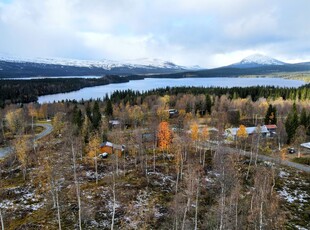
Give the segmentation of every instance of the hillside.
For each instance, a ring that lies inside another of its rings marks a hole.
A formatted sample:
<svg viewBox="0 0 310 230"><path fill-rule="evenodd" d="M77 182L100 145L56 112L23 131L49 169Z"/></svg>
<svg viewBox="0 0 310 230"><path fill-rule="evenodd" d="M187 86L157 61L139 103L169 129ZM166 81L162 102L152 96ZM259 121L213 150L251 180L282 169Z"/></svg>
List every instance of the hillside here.
<svg viewBox="0 0 310 230"><path fill-rule="evenodd" d="M157 59L141 59L121 62L106 60L97 61L87 60L61 59L44 58L34 59L20 58L0 57L0 78L9 78L32 77L42 76L46 77L55 76L98 76L115 74L118 75L147 74L176 73L175 72L185 71L188 68L174 64L174 63Z"/></svg>

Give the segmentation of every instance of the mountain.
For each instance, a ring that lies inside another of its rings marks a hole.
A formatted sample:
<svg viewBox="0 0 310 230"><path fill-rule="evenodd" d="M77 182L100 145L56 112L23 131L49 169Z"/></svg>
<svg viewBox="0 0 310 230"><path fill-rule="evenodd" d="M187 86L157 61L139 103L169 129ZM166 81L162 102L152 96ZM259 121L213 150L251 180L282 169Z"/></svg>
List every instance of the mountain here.
<svg viewBox="0 0 310 230"><path fill-rule="evenodd" d="M147 77L160 78L197 78L220 77L231 77L250 76L248 75L257 76L265 76L277 74L279 77L283 73L301 73L310 72L310 62L295 63L293 64L283 62L276 59L272 58L262 55L257 54L246 57L239 62L231 65L217 68L209 69L198 69L200 70L191 69L190 71L186 71L177 73L153 75Z"/></svg>
<svg viewBox="0 0 310 230"><path fill-rule="evenodd" d="M123 62L107 60L106 59L97 61L91 60L62 59L58 58L39 58L35 59L0 56L0 78L28 77L41 76L73 76L94 75L98 76L103 75L109 75L114 74L114 75L155 74L172 73L181 72L193 69L177 65L171 62L158 59L146 59L128 60Z"/></svg>
<svg viewBox="0 0 310 230"><path fill-rule="evenodd" d="M255 55L251 55L241 60L240 62L230 65L230 67L239 68L251 68L263 66L269 66L273 65L277 66L279 65L283 65L287 64L283 62L278 60L264 55L258 54L253 54Z"/></svg>

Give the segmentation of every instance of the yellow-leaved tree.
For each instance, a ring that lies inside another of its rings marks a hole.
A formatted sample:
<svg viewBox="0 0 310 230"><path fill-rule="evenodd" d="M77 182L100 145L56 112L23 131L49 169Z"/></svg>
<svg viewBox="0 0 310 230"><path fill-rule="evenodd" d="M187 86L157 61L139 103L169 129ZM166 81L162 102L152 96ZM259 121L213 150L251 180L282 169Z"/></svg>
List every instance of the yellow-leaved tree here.
<svg viewBox="0 0 310 230"><path fill-rule="evenodd" d="M205 126L202 131L202 140L204 144L203 148L204 147L210 146L208 145L209 135L209 131L207 126ZM205 161L206 149L204 149L203 154L203 158L202 162L204 168L205 165Z"/></svg>
<svg viewBox="0 0 310 230"><path fill-rule="evenodd" d="M100 138L98 133L96 132L95 132L90 135L89 142L87 148L87 153L88 157L93 158L94 160L95 170L96 184L98 184L98 169L97 158L99 153L100 147Z"/></svg>
<svg viewBox="0 0 310 230"><path fill-rule="evenodd" d="M198 124L196 122L192 124L191 127L191 138L194 143L195 143L195 148L197 153L198 142L199 138L199 131Z"/></svg>
<svg viewBox="0 0 310 230"><path fill-rule="evenodd" d="M244 139L248 137L248 134L245 126L244 125L240 125L239 129L238 129L236 134L238 139Z"/></svg>
<svg viewBox="0 0 310 230"><path fill-rule="evenodd" d="M246 144L246 140L248 136L248 134L245 126L244 125L240 125L239 129L238 129L236 134L237 138L237 139L240 144L241 150L242 148L242 143L243 145L245 150Z"/></svg>

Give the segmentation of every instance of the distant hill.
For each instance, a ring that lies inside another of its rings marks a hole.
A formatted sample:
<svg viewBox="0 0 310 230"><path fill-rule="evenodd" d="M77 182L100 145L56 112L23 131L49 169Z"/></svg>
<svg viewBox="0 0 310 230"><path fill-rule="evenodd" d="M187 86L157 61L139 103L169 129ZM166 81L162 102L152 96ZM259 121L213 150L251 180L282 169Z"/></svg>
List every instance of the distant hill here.
<svg viewBox="0 0 310 230"><path fill-rule="evenodd" d="M287 64L283 62L278 60L264 55L259 54L256 54L249 56L241 60L240 62L230 65L230 67L241 68L251 68L264 66L277 65L283 65Z"/></svg>
<svg viewBox="0 0 310 230"><path fill-rule="evenodd" d="M50 76L74 76L93 75L97 76L106 75L123 75L146 74L157 74L170 73L183 72L190 69L185 67L174 64L174 63L157 59L143 59L121 62L106 60L97 61L85 60L63 59L54 59L50 58L42 59L24 59L8 57L0 57L0 78L34 77L39 76L49 77Z"/></svg>
<svg viewBox="0 0 310 230"><path fill-rule="evenodd" d="M181 78L210 77L236 77L250 75L268 75L277 73L296 72L301 72L310 71L310 62L307 62L291 64L280 61L276 59L261 55L253 55L243 59L239 62L231 65L217 68L201 70L193 71L185 71L180 73L164 74L156 76L156 75L149 76L147 77L168 78Z"/></svg>
<svg viewBox="0 0 310 230"><path fill-rule="evenodd" d="M253 55L243 59L239 62L228 66L210 69L202 69L198 66L190 67L179 66L171 62L164 61L157 59L140 59L122 62L106 60L96 61L83 60L65 59L23 59L0 57L0 78L40 77L75 76L94 76L111 75L130 76L130 79L140 79L144 77L153 78L182 78L205 77L236 77L248 75L268 75L276 73L293 72L301 72L310 71L310 62L307 62L291 64L280 61L276 59L261 55Z"/></svg>

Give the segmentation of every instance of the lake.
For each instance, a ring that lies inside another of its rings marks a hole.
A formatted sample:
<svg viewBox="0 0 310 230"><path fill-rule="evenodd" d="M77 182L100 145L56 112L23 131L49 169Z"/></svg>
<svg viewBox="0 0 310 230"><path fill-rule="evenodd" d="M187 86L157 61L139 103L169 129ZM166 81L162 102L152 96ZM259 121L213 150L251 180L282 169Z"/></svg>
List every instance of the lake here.
<svg viewBox="0 0 310 230"><path fill-rule="evenodd" d="M215 77L213 78L191 78L171 79L165 78L161 79L151 78L147 78L143 80L139 80L131 81L126 83L112 84L100 86L90 87L84 88L77 91L72 92L41 96L38 100L39 103L46 103L55 101L68 100L76 100L78 101L82 99L86 100L91 99L103 98L106 94L110 94L117 90L125 90L129 89L142 92L147 91L152 89L161 88L169 86L172 87L183 86L206 87L235 87L260 86L268 86L291 87L298 87L302 86L306 82L298 80L291 80L280 78L223 78Z"/></svg>

